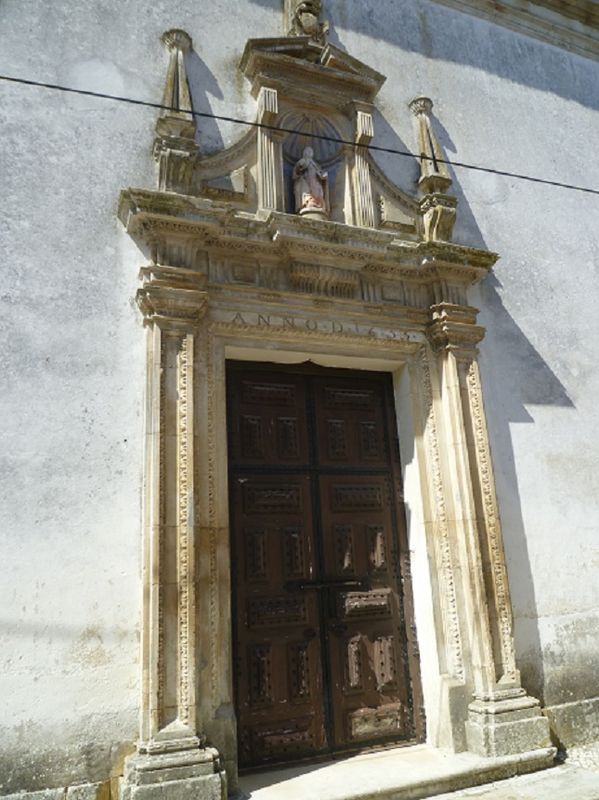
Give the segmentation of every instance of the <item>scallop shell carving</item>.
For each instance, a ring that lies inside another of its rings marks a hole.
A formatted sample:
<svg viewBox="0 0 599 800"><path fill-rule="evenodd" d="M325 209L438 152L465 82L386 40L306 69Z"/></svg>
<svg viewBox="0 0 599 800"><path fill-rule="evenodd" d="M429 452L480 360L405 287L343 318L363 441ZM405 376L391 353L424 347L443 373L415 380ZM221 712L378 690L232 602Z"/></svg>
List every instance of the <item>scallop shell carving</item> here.
<svg viewBox="0 0 599 800"><path fill-rule="evenodd" d="M340 139L340 134L331 122L323 116L297 111L291 111L281 117L280 126L286 129L291 129L296 132L287 135L283 144L283 151L285 159L293 164L302 157L303 149L308 146L313 148L315 160L322 165L328 165L335 161L341 154L342 145L336 141L331 141L317 137L322 136L335 140Z"/></svg>

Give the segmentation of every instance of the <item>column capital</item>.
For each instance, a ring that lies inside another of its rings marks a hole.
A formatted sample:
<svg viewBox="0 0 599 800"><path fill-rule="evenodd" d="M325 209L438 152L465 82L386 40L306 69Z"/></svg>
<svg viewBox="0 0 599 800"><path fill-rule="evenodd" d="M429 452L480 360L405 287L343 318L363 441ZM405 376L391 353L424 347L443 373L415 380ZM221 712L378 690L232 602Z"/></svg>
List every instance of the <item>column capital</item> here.
<svg viewBox="0 0 599 800"><path fill-rule="evenodd" d="M484 338L485 328L476 324L478 309L468 306L458 305L446 302L441 302L430 307L431 317L427 327L427 335L432 347L436 351L451 351L464 358L475 358L478 343Z"/></svg>
<svg viewBox="0 0 599 800"><path fill-rule="evenodd" d="M205 288L206 279L204 275L187 269L166 266L150 265L139 270L142 284L136 295L137 303L144 317L144 323L155 323L164 328L171 328L181 331L192 329L200 323L206 313L208 304L208 294Z"/></svg>

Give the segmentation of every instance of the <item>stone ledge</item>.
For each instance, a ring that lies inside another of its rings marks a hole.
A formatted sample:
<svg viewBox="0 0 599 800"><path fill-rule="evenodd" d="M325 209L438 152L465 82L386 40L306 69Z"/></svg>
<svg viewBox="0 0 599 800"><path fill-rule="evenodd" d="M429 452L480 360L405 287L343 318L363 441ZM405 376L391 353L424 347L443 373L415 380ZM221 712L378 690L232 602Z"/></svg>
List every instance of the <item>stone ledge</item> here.
<svg viewBox="0 0 599 800"><path fill-rule="evenodd" d="M559 3L555 1L531 2L527 0L434 0L438 3L477 16L501 26L591 59L599 60L599 38L596 9L591 15L590 10L597 5L586 0L570 3L570 13L565 13L566 3Z"/></svg>
<svg viewBox="0 0 599 800"><path fill-rule="evenodd" d="M107 800L110 796L109 786L108 782L102 783L95 782L91 783L76 784L68 787L63 787L27 792L28 791L18 792L3 796L2 800Z"/></svg>
<svg viewBox="0 0 599 800"><path fill-rule="evenodd" d="M599 796L599 775L568 766L559 766L539 774L528 775L480 786L476 789L454 792L437 796L436 800L597 800Z"/></svg>
<svg viewBox="0 0 599 800"><path fill-rule="evenodd" d="M543 709L543 714L548 718L551 730L561 746L568 748L593 742L599 739L599 697L556 705L550 705Z"/></svg>
<svg viewBox="0 0 599 800"><path fill-rule="evenodd" d="M240 779L238 792L230 800L304 800L315 798L319 800L419 800L440 794L532 772L552 766L555 750L550 748L499 758L487 758L468 753L455 754L425 745L417 745L355 756L341 761L320 763L244 776Z"/></svg>

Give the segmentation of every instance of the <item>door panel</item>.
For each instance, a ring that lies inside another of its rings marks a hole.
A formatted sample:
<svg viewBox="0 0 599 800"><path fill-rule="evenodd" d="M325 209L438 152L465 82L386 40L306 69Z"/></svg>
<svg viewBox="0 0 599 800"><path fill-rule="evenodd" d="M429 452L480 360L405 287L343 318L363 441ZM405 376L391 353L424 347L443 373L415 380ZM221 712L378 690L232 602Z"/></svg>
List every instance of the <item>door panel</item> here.
<svg viewBox="0 0 599 800"><path fill-rule="evenodd" d="M347 591L332 584L329 590L327 622L328 632L328 651L333 679L331 685L334 714L334 744L342 747L363 740L377 740L406 735L407 686L399 664L401 641L399 624L399 603L395 559L388 561L388 554L393 554L393 526L389 478L383 475L355 476L321 476L320 485L325 576L332 580L350 576L363 581L363 588Z"/></svg>
<svg viewBox="0 0 599 800"><path fill-rule="evenodd" d="M286 583L292 579L310 579L314 574L314 539L312 522L310 478L305 475L273 475L237 476L233 478L233 494L235 553L241 555L242 565L236 560L234 574L236 585L237 694L240 731L240 762L244 764L286 760L292 757L317 753L324 748L324 722L321 698L322 691L319 608L315 593L287 590Z"/></svg>
<svg viewBox="0 0 599 800"><path fill-rule="evenodd" d="M305 417L306 413L305 382L297 376L283 374L277 377L255 372L251 374L232 374L230 391L235 398L235 409L229 419L229 438L231 460L238 465L262 464L269 465L296 465L308 463L308 434Z"/></svg>
<svg viewBox="0 0 599 800"><path fill-rule="evenodd" d="M388 463L385 433L383 399L380 386L374 385L366 380L334 378L332 377L314 380L319 465L324 466L370 467L385 467Z"/></svg>
<svg viewBox="0 0 599 800"><path fill-rule="evenodd" d="M417 669L410 674L399 563L398 455L395 439L388 435L393 423L388 376L300 367L272 370L241 363L228 370L231 521L235 622L235 672L241 767L289 761L297 758L415 738L413 694L417 689Z"/></svg>

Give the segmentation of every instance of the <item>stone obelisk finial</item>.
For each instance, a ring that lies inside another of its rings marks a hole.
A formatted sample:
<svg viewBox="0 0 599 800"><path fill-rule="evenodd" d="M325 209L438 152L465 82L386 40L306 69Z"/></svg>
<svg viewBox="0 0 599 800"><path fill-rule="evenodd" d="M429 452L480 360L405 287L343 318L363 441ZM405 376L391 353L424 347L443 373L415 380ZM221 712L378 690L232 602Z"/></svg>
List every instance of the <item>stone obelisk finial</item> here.
<svg viewBox="0 0 599 800"><path fill-rule="evenodd" d="M156 137L154 145L154 155L159 165L159 188L164 191L175 191L185 193L189 191L192 179L193 169L198 151L195 141L196 126L193 111L185 63L185 56L192 47L192 39L184 30L172 29L162 35L161 40L168 51L170 57L162 103L165 107L156 123Z"/></svg>
<svg viewBox="0 0 599 800"><path fill-rule="evenodd" d="M419 95L411 101L409 106L416 118L418 134L418 143L420 155L420 176L418 183L421 194L420 207L423 223L423 233L425 241L450 241L455 223L457 199L446 193L452 183L444 152L432 128L430 114L433 106L432 99Z"/></svg>

